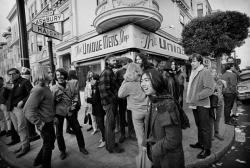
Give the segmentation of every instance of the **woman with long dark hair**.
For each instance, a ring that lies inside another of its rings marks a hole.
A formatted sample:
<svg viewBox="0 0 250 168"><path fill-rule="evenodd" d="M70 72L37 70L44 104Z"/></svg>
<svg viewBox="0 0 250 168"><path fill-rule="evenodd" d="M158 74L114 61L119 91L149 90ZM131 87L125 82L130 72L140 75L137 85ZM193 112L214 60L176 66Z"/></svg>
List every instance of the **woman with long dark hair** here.
<svg viewBox="0 0 250 168"><path fill-rule="evenodd" d="M184 156L182 142L182 134L180 117L180 113L177 106L176 102L172 96L167 93L163 78L160 72L154 69L148 69L142 74L141 81L141 86L146 95L149 97L148 111L148 115L146 121L145 133L145 137L143 142L143 146L147 147L147 151L149 159L153 162L153 168L184 168Z"/></svg>

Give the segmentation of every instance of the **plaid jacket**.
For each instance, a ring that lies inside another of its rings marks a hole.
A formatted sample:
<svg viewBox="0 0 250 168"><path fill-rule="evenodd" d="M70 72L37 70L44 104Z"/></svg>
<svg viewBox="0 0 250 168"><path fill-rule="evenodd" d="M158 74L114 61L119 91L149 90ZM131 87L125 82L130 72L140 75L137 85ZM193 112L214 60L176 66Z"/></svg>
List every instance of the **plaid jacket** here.
<svg viewBox="0 0 250 168"><path fill-rule="evenodd" d="M98 87L100 92L101 102L103 106L110 104L115 102L117 98L118 86L117 84L115 75L111 68L107 67L106 66L103 72L102 72L100 76L99 83Z"/></svg>

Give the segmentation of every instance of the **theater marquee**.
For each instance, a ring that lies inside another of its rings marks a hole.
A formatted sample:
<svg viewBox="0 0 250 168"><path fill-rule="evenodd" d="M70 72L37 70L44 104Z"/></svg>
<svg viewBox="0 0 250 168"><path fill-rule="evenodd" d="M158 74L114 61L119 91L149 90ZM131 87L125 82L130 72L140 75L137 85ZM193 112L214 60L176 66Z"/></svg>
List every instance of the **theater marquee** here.
<svg viewBox="0 0 250 168"><path fill-rule="evenodd" d="M134 25L127 25L106 33L99 35L87 40L81 42L71 47L72 58L72 62L76 62L94 57L95 57L131 48L136 48L156 53L163 55L175 57L181 59L187 60L188 58L184 53L182 46L159 35L148 31L138 27Z"/></svg>

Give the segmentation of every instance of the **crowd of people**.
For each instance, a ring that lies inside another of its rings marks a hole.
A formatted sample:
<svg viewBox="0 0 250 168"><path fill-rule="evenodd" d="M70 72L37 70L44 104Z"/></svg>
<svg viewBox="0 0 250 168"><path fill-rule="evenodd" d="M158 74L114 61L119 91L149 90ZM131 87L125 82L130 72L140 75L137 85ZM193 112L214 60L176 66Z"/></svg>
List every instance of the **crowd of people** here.
<svg viewBox="0 0 250 168"><path fill-rule="evenodd" d="M187 77L182 66L177 63L174 59L162 60L157 64L151 62L145 54L137 52L134 61L128 58L118 59L115 55L110 55L105 58L105 68L99 75L89 70L84 93L84 123L88 125L87 131L93 130L92 135L101 132L99 148L105 147L109 153L121 153L125 150L118 144L123 142L128 138L133 138L134 132L138 145L139 157L145 151L154 168L180 168L185 167L182 140L182 130L188 119L183 109L185 81ZM21 142L20 147L15 152L17 158L25 155L30 149L31 137L36 137L38 131L44 143L34 161L34 166L42 165L43 168L51 168L51 157L56 139L60 153L60 159L64 160L67 156L66 145L63 133L64 119L67 123L66 132L76 136L79 151L85 155L89 154L87 147L77 115L82 105L79 90L79 83L76 71L71 69L68 73L64 68L58 68L55 73L56 84L52 84L53 77L48 71L48 67L37 66L31 81L24 78L18 69L12 68L8 70L9 81L5 82L0 76L0 95L1 135L11 136L11 142L6 145L11 145ZM192 54L190 57L192 69L187 87L186 104L192 109L196 125L198 129L197 142L189 146L193 148L200 148L201 152L197 155L197 159L204 159L210 155L213 138L224 140L219 128L219 126L224 111L225 124L236 125L236 121L229 116L236 98L236 91L237 77L233 71L233 64L226 65L226 72L222 75L217 73L215 68L210 69L204 66L202 56L198 54ZM120 139L116 142L115 134L118 127L120 132ZM125 126L129 126L126 132Z"/></svg>

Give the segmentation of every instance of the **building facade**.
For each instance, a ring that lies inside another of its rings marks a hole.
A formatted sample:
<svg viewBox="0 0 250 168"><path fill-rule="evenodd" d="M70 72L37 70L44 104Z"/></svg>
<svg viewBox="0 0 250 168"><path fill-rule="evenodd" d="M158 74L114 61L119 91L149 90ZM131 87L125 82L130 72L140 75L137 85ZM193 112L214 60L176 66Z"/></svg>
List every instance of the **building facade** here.
<svg viewBox="0 0 250 168"><path fill-rule="evenodd" d="M54 15L59 14L63 14L63 20L59 22L54 23L55 30L62 34L62 41L53 39L53 54L56 67L63 67L66 69L76 69L80 77L80 86L82 90L85 85L86 75L89 70L100 73L104 67L104 57L110 54L129 57L133 60L136 52L143 52L156 62L162 59L174 58L181 62L188 59L183 50L181 43L181 33L185 24L197 16L204 16L212 12L208 0L98 0L85 2L87 0L26 0L25 4L29 46L29 52L31 68L38 65L49 65L49 58L47 42L48 37L32 32L32 23L38 18L42 17L49 7L52 8ZM15 17L15 7L10 12L8 17L11 22L13 42L12 47L19 49L14 45L19 43L15 39L17 17Z"/></svg>

